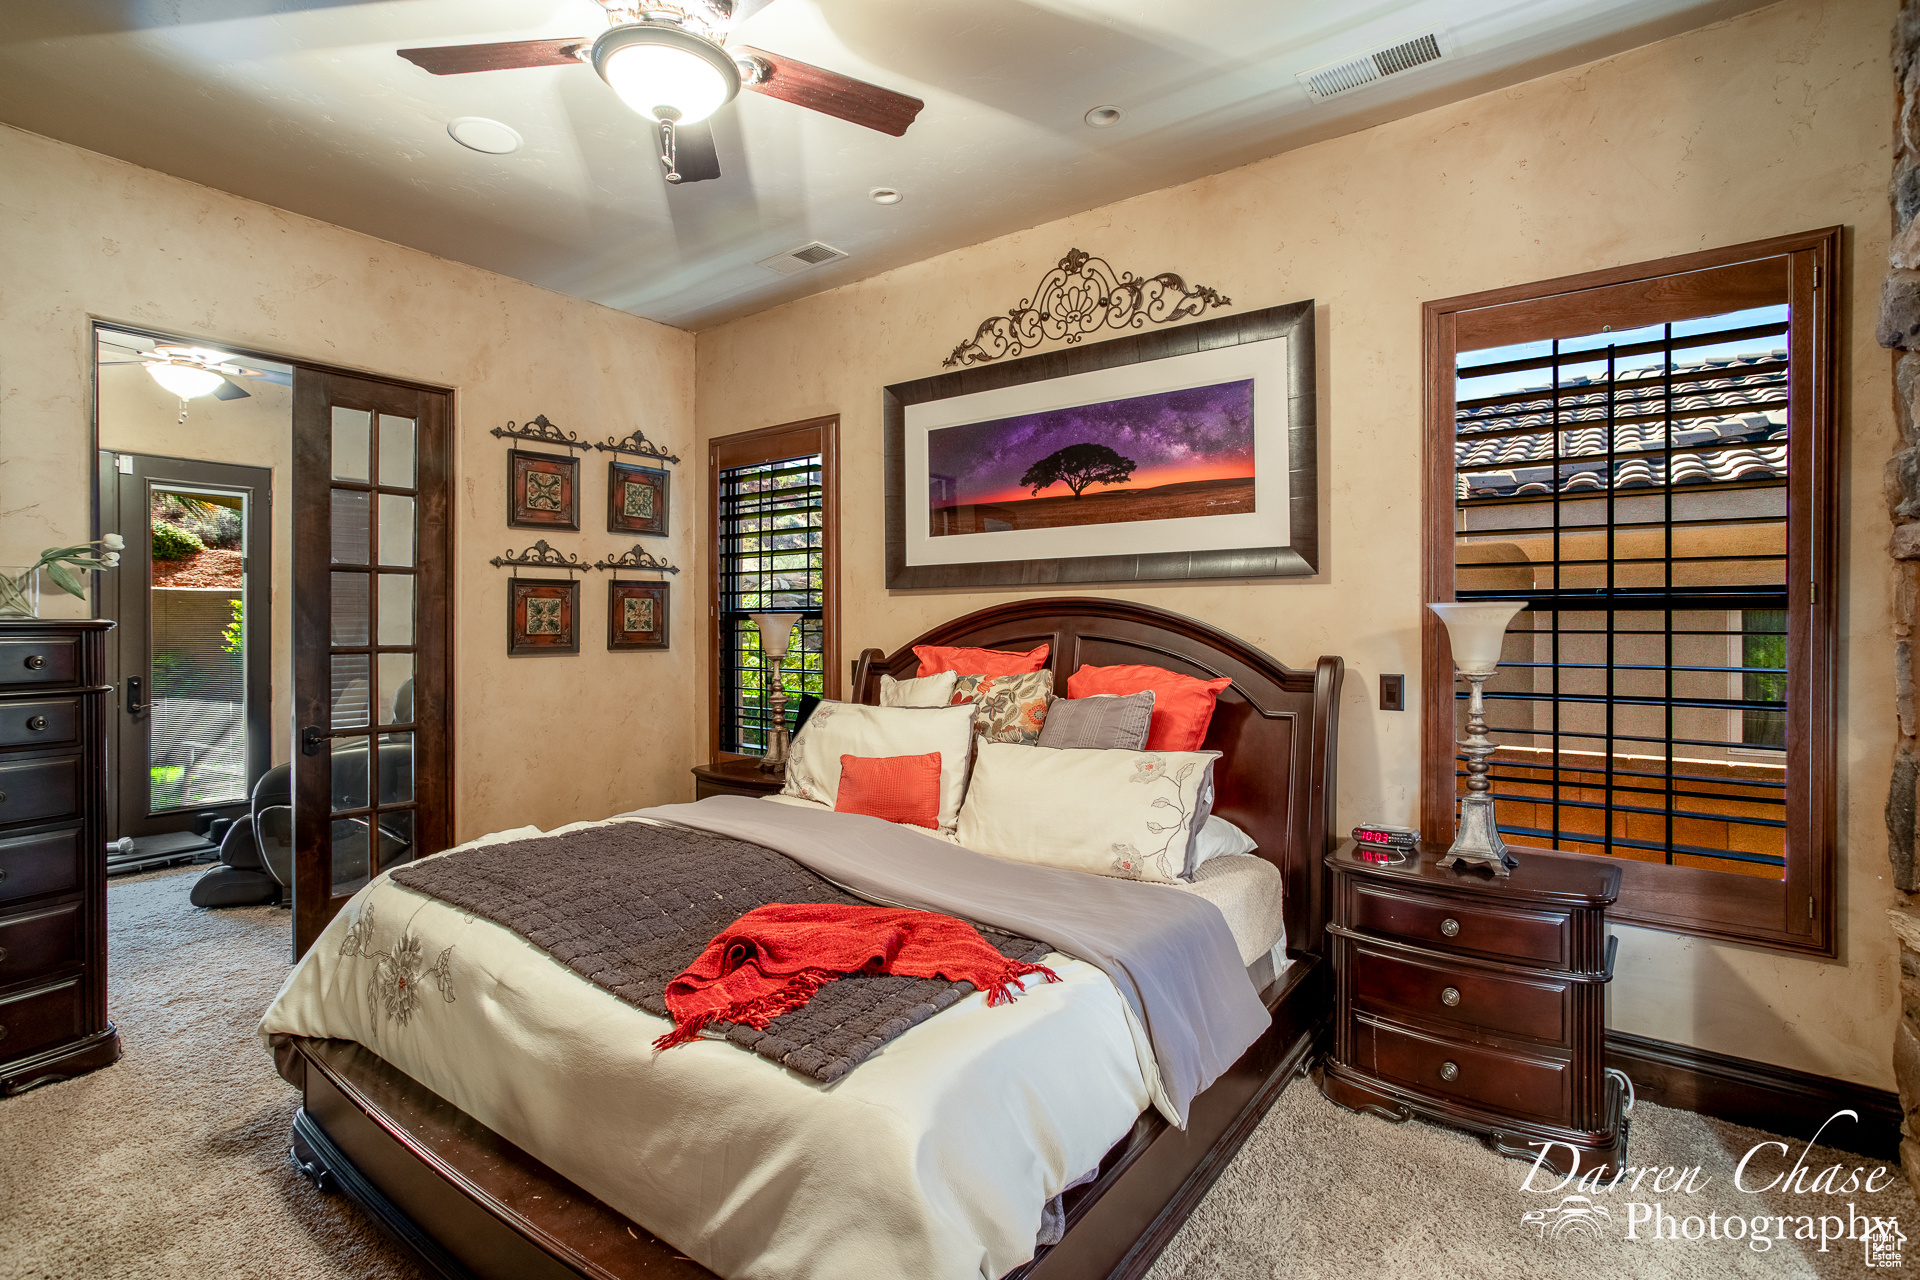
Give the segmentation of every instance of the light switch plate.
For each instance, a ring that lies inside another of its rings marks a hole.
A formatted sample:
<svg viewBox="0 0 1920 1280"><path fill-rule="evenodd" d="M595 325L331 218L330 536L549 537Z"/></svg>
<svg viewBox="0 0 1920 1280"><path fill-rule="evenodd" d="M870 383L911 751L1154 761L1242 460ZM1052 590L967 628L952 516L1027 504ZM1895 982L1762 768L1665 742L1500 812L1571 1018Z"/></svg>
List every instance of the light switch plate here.
<svg viewBox="0 0 1920 1280"><path fill-rule="evenodd" d="M1404 698L1404 674L1382 674L1379 678L1379 709L1389 711L1401 711L1405 709Z"/></svg>

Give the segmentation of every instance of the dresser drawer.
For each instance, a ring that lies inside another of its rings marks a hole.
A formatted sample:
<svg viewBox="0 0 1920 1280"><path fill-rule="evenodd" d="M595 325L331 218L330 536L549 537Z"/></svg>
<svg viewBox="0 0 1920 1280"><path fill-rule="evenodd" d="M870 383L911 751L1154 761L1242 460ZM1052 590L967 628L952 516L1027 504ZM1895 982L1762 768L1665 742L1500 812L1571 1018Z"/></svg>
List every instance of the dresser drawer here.
<svg viewBox="0 0 1920 1280"><path fill-rule="evenodd" d="M80 699L75 696L42 700L0 703L0 748L27 746L54 747L70 745L79 740Z"/></svg>
<svg viewBox="0 0 1920 1280"><path fill-rule="evenodd" d="M1564 969L1569 962L1567 934L1569 917L1566 913L1528 911L1473 904L1358 883L1352 887L1350 928L1444 950L1470 952Z"/></svg>
<svg viewBox="0 0 1920 1280"><path fill-rule="evenodd" d="M0 765L0 825L53 820L79 816L81 784L81 759L75 755Z"/></svg>
<svg viewBox="0 0 1920 1280"><path fill-rule="evenodd" d="M1571 1121L1570 1063L1456 1043L1356 1015L1353 1030L1359 1068L1436 1098L1451 1099L1509 1115L1522 1116L1564 1125Z"/></svg>
<svg viewBox="0 0 1920 1280"><path fill-rule="evenodd" d="M1567 1043L1571 983L1537 981L1480 972L1457 964L1433 963L1372 950L1352 943L1348 959L1353 975L1353 998L1358 1006L1389 1015L1409 1015L1502 1034L1516 1035L1559 1044Z"/></svg>
<svg viewBox="0 0 1920 1280"><path fill-rule="evenodd" d="M73 891L80 886L83 872L80 828L0 839L0 906L29 898Z"/></svg>
<svg viewBox="0 0 1920 1280"><path fill-rule="evenodd" d="M0 640L0 687L72 684L77 683L80 668L78 639L71 637L49 637L45 638L12 638Z"/></svg>
<svg viewBox="0 0 1920 1280"><path fill-rule="evenodd" d="M0 999L0 1062L21 1059L68 1040L78 1039L84 1032L82 990L76 979L56 986Z"/></svg>
<svg viewBox="0 0 1920 1280"><path fill-rule="evenodd" d="M83 916L80 903L68 903L0 921L0 985L10 985L60 973L79 966L83 955Z"/></svg>

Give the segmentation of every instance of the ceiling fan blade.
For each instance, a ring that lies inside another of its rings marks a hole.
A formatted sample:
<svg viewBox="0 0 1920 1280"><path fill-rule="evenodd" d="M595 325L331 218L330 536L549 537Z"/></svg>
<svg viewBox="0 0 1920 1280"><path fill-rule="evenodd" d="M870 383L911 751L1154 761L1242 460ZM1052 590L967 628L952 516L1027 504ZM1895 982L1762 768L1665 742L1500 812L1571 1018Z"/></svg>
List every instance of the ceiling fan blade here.
<svg viewBox="0 0 1920 1280"><path fill-rule="evenodd" d="M233 381L229 379L223 381L214 391L215 398L223 401L244 398L250 398L250 393Z"/></svg>
<svg viewBox="0 0 1920 1280"><path fill-rule="evenodd" d="M742 45L733 52L756 59L767 68L767 75L757 83L743 83L742 87L897 137L903 134L925 104L921 100L795 60Z"/></svg>
<svg viewBox="0 0 1920 1280"><path fill-rule="evenodd" d="M712 127L709 121L702 121L696 124L675 129L675 168L680 175L679 185L721 177Z"/></svg>
<svg viewBox="0 0 1920 1280"><path fill-rule="evenodd" d="M397 50L398 55L434 75L454 75L496 70L579 64L576 52L591 47L592 39L585 37L565 39L536 40L405 49Z"/></svg>

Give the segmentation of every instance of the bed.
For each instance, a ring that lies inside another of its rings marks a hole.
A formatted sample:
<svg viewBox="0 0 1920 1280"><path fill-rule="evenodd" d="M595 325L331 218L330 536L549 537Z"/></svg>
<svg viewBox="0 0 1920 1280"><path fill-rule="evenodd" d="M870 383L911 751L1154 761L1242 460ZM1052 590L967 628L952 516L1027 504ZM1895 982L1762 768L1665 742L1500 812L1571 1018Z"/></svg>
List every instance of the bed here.
<svg viewBox="0 0 1920 1280"><path fill-rule="evenodd" d="M1332 998L1324 956L1325 876L1341 661L1323 656L1312 670L1294 671L1203 623L1149 607L1101 599L1038 599L998 606L946 623L891 654L869 649L854 666L853 701L877 703L882 675L913 676L916 644L960 645L1022 650L1049 643L1057 694L1079 665L1150 664L1187 675L1230 678L1207 734L1206 748L1221 751L1214 812L1246 830L1283 882L1287 964L1259 995L1271 1021L1238 1061L1192 1101L1184 1131L1141 1101L1130 1128L1099 1157L1092 1180L1063 1195L1065 1235L1008 1274L1025 1277L1136 1276L1144 1272L1291 1077L1304 1069L1327 1022ZM706 1276L714 1274L638 1225L672 1215L626 1198L624 1215L385 1060L375 1049L348 1039L294 1036L281 1039L281 1071L302 1087L304 1104L294 1124L293 1158L319 1187L346 1193L414 1254L428 1274L448 1276ZM880 1088L887 1068L875 1066L860 1087ZM958 1007L924 1025L961 1025ZM1046 1005L1029 993L1018 1004Z"/></svg>

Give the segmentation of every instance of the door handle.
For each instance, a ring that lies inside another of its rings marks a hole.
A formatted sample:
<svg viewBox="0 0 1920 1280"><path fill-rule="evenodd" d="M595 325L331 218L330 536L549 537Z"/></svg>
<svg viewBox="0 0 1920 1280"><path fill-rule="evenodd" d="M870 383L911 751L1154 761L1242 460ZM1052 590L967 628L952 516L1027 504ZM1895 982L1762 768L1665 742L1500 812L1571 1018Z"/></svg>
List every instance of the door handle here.
<svg viewBox="0 0 1920 1280"><path fill-rule="evenodd" d="M301 750L303 755L312 756L319 754L323 740L329 735L319 726L306 726L301 733Z"/></svg>
<svg viewBox="0 0 1920 1280"><path fill-rule="evenodd" d="M142 702L143 681L141 677L129 677L126 682L127 686L127 713L131 715L138 715L147 709L147 704Z"/></svg>

